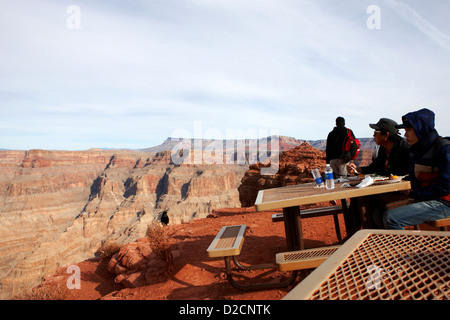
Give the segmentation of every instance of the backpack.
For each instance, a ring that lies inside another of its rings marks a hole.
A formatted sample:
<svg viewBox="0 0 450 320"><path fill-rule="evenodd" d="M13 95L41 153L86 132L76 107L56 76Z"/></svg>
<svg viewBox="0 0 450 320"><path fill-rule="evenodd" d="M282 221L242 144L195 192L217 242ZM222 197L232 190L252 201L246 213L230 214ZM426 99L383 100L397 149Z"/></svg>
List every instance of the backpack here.
<svg viewBox="0 0 450 320"><path fill-rule="evenodd" d="M342 147L343 154L342 158L347 161L354 160L356 159L359 153L361 148L361 144L359 140L355 138L350 129L347 129L347 135L344 139Z"/></svg>

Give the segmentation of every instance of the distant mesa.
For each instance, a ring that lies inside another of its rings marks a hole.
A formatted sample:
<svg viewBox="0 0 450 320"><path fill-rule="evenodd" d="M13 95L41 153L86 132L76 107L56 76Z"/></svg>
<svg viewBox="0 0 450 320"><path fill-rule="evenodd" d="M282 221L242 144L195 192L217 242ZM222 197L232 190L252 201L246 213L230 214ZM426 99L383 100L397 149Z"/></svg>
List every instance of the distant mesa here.
<svg viewBox="0 0 450 320"><path fill-rule="evenodd" d="M271 137L266 137L259 139L242 139L228 140L208 139L182 138L168 137L162 144L152 147L140 149L137 151L153 153L151 152L171 151L179 144L183 141L189 141L193 149L199 146L203 149L213 144L217 144L226 149L227 146L231 145L230 140L234 146L249 145L253 143L261 144L265 143L270 145L270 140L276 136ZM279 143L280 151L286 151L296 147L306 142L313 147L320 150L325 150L326 146L326 139L312 140L304 140L286 136L277 136L279 139ZM359 138L362 145L361 150L372 150L377 146L372 138Z"/></svg>

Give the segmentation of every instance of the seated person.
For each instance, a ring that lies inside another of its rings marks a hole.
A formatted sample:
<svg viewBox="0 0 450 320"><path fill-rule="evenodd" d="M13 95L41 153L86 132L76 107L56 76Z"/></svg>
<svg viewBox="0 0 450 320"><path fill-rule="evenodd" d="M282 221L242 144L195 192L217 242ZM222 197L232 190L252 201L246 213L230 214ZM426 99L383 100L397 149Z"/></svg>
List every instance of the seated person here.
<svg viewBox="0 0 450 320"><path fill-rule="evenodd" d="M407 142L411 145L410 176L412 189L410 196L417 202L394 209L386 211L383 216L383 221L385 228L402 230L406 226L417 225L427 221L432 221L449 217L450 213L450 144L449 140L440 137L435 128L435 114L431 111L427 109L420 110L406 114L402 119L402 124L396 128L404 128Z"/></svg>
<svg viewBox="0 0 450 320"><path fill-rule="evenodd" d="M397 123L391 119L383 118L378 121L378 124L368 124L373 129L375 129L374 136L374 141L379 147L378 154L370 165L366 167L357 167L353 163L348 165L348 169L351 173L352 170L360 174L371 174L375 173L381 176L399 175L402 176L408 174L409 170L409 159L410 155L409 151L410 145L400 136L399 131L396 127Z"/></svg>
<svg viewBox="0 0 450 320"><path fill-rule="evenodd" d="M374 140L379 147L378 152L373 161L369 166L363 167L356 167L354 163L347 165L350 172L353 170L360 174L377 174L381 176L385 176L396 175L400 176L407 175L409 171L409 164L410 154L409 150L410 146L400 135L399 130L396 128L397 122L386 118L382 118L375 124L369 124L370 127L375 130L374 135ZM408 198L408 194L404 192L393 192L379 195L360 198L358 202L365 205L367 211L363 213L363 226L369 228L385 228L381 217L386 210L386 205L392 202L403 200Z"/></svg>

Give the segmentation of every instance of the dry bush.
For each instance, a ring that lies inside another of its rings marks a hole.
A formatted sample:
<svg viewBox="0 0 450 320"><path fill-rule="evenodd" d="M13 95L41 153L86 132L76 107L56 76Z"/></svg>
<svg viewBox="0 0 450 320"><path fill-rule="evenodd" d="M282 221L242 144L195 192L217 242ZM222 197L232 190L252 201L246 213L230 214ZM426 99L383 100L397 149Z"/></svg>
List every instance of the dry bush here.
<svg viewBox="0 0 450 320"><path fill-rule="evenodd" d="M120 245L114 242L105 242L107 243L102 243L102 244L96 253L100 258L105 259L110 258L116 253L120 251L121 247Z"/></svg>
<svg viewBox="0 0 450 320"><path fill-rule="evenodd" d="M34 288L31 292L27 291L21 293L13 297L12 300L65 300L69 293L69 289L66 286L58 284L60 285L51 285L41 286Z"/></svg>
<svg viewBox="0 0 450 320"><path fill-rule="evenodd" d="M170 250L170 244L168 232L166 227L161 226L159 222L155 221L149 225L147 231L146 235L150 241L150 246L151 250L165 262L167 266L169 274L173 272L173 258L172 254Z"/></svg>

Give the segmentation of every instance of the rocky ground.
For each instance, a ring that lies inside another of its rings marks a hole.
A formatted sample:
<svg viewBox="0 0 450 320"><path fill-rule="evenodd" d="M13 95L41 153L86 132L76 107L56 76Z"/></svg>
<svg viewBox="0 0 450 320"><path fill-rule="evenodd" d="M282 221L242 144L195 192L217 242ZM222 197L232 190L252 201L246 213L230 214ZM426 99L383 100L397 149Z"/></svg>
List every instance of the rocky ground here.
<svg viewBox="0 0 450 320"><path fill-rule="evenodd" d="M95 300L99 299L110 300L278 300L284 297L291 288L243 292L231 287L226 278L223 258L208 258L206 250L221 227L229 225L246 224L248 228L240 260L245 264L252 264L274 262L276 253L286 250L284 227L283 222L272 222L271 214L281 211L256 212L253 207L237 209L226 209L218 210L208 218L194 220L183 224L167 226L170 237L171 249L174 259L173 272L169 275L163 265L151 263L145 260L147 266L134 268L128 264L129 269L118 275L112 270L110 259L94 258L77 264L81 271L81 289L67 289L67 281L71 274L67 272L68 266L60 267L55 274L47 276L39 287L33 289L34 294L20 295L20 299ZM338 243L332 217L303 218L302 223L306 248L310 248L330 245ZM235 277L241 281L248 282L256 281L276 282L287 275L271 270L263 271L246 271ZM121 251L121 255L138 250L141 256L151 256L147 238L126 245L126 249ZM345 238L345 226L341 217L341 232ZM302 274L293 285L302 280Z"/></svg>

